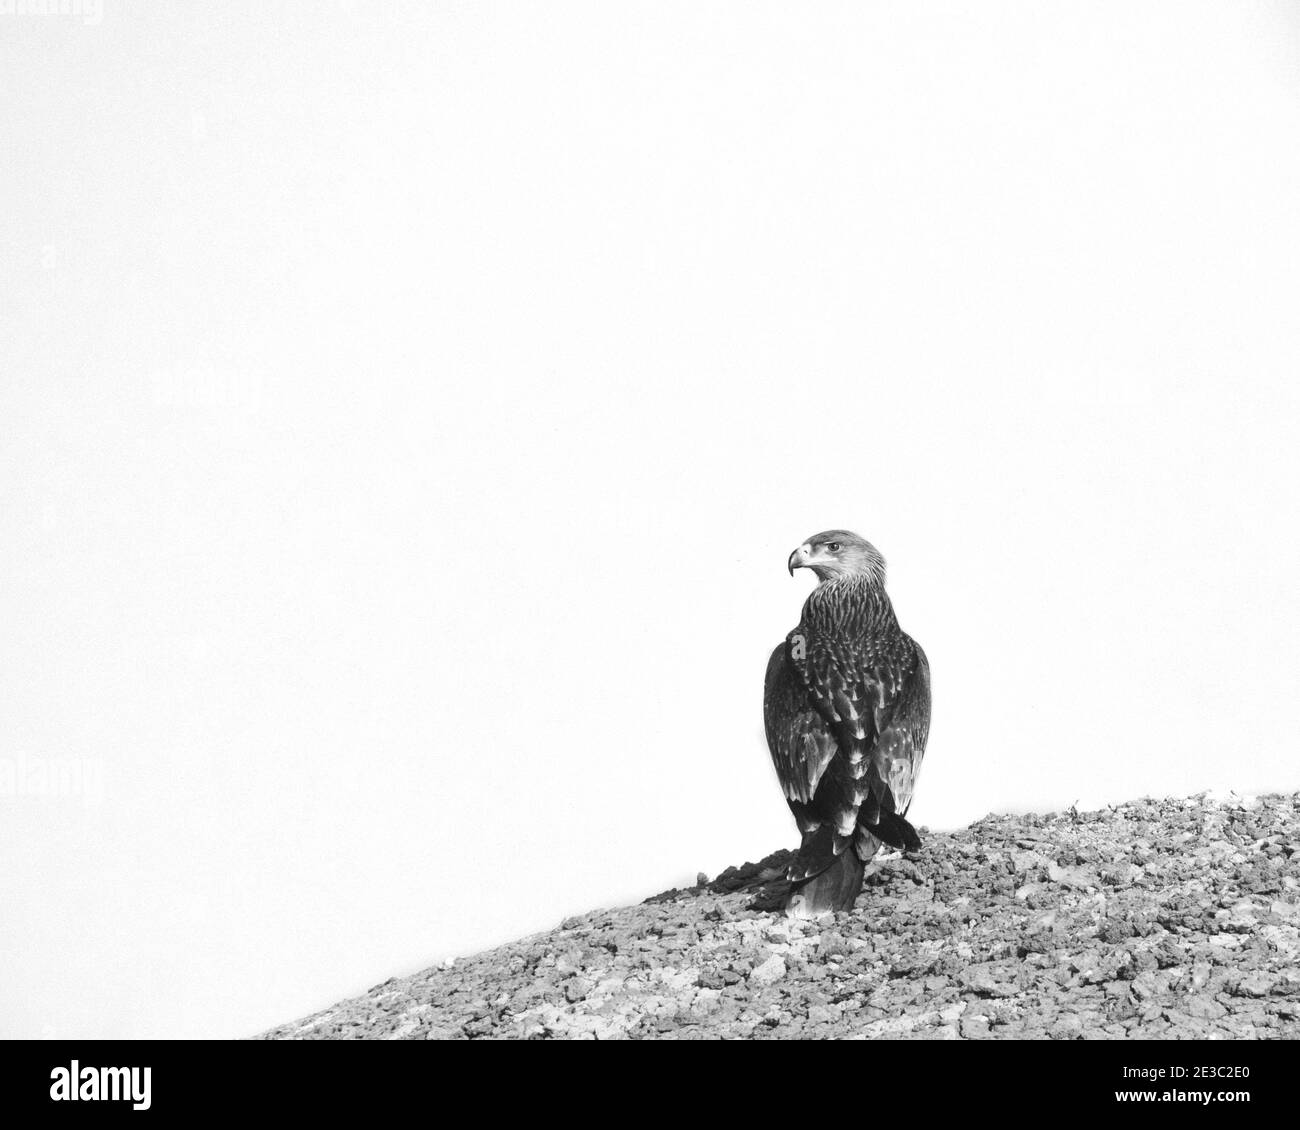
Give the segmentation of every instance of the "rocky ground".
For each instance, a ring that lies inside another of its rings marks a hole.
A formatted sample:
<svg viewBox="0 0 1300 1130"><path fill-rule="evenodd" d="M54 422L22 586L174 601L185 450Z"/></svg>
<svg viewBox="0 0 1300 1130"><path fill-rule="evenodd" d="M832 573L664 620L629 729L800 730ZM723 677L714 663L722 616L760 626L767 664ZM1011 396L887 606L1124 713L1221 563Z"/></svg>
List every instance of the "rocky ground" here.
<svg viewBox="0 0 1300 1130"><path fill-rule="evenodd" d="M955 834L925 834L921 853L874 860L854 911L818 921L791 921L780 915L782 852L635 906L572 917L555 930L376 987L363 996L263 1034L263 1038L926 1038L1270 1038L1300 1036L1300 857L1295 853L1299 796L1138 801L1102 811L989 817Z"/></svg>

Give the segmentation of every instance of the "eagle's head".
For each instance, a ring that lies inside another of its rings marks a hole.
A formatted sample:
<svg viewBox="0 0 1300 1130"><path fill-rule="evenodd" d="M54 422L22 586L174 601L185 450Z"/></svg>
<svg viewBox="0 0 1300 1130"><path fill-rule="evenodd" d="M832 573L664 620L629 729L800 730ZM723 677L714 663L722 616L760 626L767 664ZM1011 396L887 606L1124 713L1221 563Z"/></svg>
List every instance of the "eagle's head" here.
<svg viewBox="0 0 1300 1130"><path fill-rule="evenodd" d="M813 535L789 555L788 568L791 576L796 568L810 567L821 582L850 577L862 577L883 587L885 580L885 560L878 550L864 539L847 530L831 530Z"/></svg>

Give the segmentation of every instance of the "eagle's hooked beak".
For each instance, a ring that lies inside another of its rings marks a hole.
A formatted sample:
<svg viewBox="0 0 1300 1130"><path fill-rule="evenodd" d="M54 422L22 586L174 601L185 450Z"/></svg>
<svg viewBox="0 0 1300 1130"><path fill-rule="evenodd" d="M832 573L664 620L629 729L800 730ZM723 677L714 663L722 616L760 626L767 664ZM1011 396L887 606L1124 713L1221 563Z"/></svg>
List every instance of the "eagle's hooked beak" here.
<svg viewBox="0 0 1300 1130"><path fill-rule="evenodd" d="M794 570L801 567L808 567L811 554L811 547L805 543L792 552L788 560L788 570L790 575L793 576Z"/></svg>

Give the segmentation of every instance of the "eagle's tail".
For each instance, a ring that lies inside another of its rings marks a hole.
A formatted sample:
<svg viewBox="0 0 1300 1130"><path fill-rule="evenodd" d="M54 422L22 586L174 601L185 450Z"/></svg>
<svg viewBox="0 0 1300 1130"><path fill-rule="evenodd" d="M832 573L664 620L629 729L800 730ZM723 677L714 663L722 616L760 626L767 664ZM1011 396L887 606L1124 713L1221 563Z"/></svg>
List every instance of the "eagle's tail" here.
<svg viewBox="0 0 1300 1130"><path fill-rule="evenodd" d="M862 888L864 865L850 841L839 855L833 857L825 868L810 878L795 882L786 907L786 914L791 917L811 917L827 913L851 910Z"/></svg>
<svg viewBox="0 0 1300 1130"><path fill-rule="evenodd" d="M804 832L801 844L794 858L786 868L786 879L796 883L815 877L832 865L838 854L845 849L845 838L836 835L830 824L822 824Z"/></svg>

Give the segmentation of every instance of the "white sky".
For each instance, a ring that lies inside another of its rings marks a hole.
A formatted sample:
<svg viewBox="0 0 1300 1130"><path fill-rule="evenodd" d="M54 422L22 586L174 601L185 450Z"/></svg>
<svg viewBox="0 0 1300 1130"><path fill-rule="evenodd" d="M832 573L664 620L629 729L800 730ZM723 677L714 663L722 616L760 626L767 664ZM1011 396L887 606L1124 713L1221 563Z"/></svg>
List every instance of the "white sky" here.
<svg viewBox="0 0 1300 1130"><path fill-rule="evenodd" d="M912 813L917 823L951 829L992 810L1094 805L1148 794L1300 787L1295 728L1300 259L1300 6L1294 3L691 3L481 4L106 4L101 22L0 11L0 223L4 292L0 361L0 1036L243 1036L416 968L751 859L796 840L761 738L761 683L768 652L795 623L811 578L784 573L789 549L826 526L855 528L884 550L901 623L927 647L936 689L931 747ZM39 774L73 766L86 779L42 796Z"/></svg>

